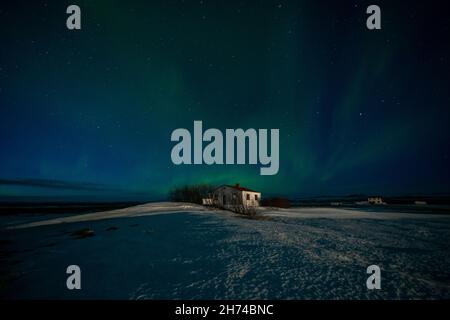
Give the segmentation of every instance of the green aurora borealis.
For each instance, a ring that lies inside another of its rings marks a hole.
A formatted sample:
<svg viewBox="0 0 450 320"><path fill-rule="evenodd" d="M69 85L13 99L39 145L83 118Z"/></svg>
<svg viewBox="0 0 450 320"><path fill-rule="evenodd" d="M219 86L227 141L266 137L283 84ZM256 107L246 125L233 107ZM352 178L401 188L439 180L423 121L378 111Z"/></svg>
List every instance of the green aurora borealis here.
<svg viewBox="0 0 450 320"><path fill-rule="evenodd" d="M268 194L282 194L290 197L360 193L396 194L450 192L449 167L449 20L446 12L426 3L378 1L382 11L382 30L368 31L365 26L368 1L76 1L13 1L0 3L2 49L0 55L0 196L5 199L23 196L64 198L133 199L162 199L172 186L191 183L240 183ZM276 176L259 176L259 165L174 166L170 159L170 133L177 128L192 128L194 120L202 120L205 128L280 128L280 170ZM65 26L66 6L78 3L82 12L82 30L70 32Z"/></svg>

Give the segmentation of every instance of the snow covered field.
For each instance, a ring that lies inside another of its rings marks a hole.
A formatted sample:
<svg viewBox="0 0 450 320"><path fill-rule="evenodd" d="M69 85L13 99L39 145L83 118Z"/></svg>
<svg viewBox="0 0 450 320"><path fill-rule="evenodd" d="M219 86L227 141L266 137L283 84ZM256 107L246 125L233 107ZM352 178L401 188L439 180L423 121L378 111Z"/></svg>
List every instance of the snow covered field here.
<svg viewBox="0 0 450 320"><path fill-rule="evenodd" d="M262 214L269 220L256 220L239 217L227 212L206 210L201 206L169 203L158 203L105 212L55 218L49 215L29 222L17 217L0 217L0 297L10 299L24 298L83 299L273 299L450 299L450 215L417 214L324 208L303 208L267 210ZM66 290L66 267L72 264L80 265L82 275L82 290ZM382 273L381 290L368 291L366 287L366 267L373 264L379 265ZM96 235L86 238L74 236L74 232L85 228L92 229Z"/></svg>

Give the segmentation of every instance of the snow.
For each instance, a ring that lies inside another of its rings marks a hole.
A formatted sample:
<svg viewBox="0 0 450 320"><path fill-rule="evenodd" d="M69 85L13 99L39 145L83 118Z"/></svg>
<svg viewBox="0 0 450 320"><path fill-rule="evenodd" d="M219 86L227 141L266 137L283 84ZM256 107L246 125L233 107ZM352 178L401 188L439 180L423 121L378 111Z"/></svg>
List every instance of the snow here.
<svg viewBox="0 0 450 320"><path fill-rule="evenodd" d="M203 212L208 209L200 205L183 203L169 202L160 202L156 203L152 203L134 206L126 208L92 213L69 216L70 217L60 217L55 219L51 219L10 226L11 229L34 227L41 226L64 223L69 223L87 221L92 221L118 218L144 216L187 211L191 210L197 212Z"/></svg>
<svg viewBox="0 0 450 320"><path fill-rule="evenodd" d="M388 212L370 212L337 208L318 208L266 209L262 214L271 220L246 219L227 212L208 210L200 206L168 203L155 203L126 209L23 223L0 230L1 275L0 297L10 299L36 298L57 299L236 299L450 299L450 250L448 246L450 238L450 215L415 214ZM82 271L82 290L70 291L65 288L66 267L71 264L78 264ZM366 268L373 264L379 265L382 273L381 290L367 290L366 285ZM95 230L95 236L76 240L70 233L85 228Z"/></svg>

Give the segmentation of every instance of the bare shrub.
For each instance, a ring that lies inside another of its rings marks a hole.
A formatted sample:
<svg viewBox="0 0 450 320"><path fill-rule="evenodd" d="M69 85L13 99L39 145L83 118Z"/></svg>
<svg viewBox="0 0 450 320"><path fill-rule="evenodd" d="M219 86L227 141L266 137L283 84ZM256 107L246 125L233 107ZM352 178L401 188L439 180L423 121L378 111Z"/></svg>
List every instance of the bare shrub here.
<svg viewBox="0 0 450 320"><path fill-rule="evenodd" d="M169 200L176 202L187 202L191 203L202 204L202 198L208 198L214 188L212 186L205 184L197 184L195 185L187 185L173 188L169 193Z"/></svg>

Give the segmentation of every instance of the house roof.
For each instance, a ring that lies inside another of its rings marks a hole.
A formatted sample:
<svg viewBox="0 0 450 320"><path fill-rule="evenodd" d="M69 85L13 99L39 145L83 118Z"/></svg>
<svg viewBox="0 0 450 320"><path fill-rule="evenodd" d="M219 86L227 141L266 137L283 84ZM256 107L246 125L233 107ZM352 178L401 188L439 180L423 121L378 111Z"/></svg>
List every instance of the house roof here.
<svg viewBox="0 0 450 320"><path fill-rule="evenodd" d="M224 185L220 186L217 188L215 189L219 189L219 188L224 186L235 189L240 191L244 191L253 192L260 193L257 191L253 190L243 187L240 186L240 184L237 184L233 185Z"/></svg>

